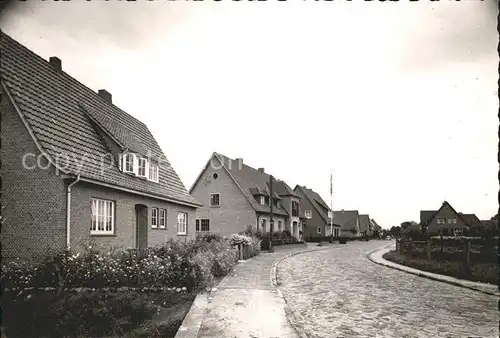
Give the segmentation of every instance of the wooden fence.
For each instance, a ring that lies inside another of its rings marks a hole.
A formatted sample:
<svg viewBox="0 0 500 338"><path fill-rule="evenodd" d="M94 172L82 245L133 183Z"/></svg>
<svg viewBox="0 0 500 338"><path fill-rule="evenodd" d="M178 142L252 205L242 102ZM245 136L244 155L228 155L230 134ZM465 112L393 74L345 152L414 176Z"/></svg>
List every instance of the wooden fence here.
<svg viewBox="0 0 500 338"><path fill-rule="evenodd" d="M472 262L477 263L496 263L498 260L498 239L469 238L463 237L462 238L444 237L442 238L430 238L426 240L397 239L396 242L396 250L400 253L410 255L416 257L425 258L430 261L432 259L440 261L448 260L455 261L463 261L468 267Z"/></svg>

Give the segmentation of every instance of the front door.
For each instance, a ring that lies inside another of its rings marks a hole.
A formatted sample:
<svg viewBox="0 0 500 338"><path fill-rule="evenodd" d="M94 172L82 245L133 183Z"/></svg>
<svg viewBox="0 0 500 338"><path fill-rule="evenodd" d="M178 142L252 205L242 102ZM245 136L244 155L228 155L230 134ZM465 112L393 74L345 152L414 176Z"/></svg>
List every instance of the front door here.
<svg viewBox="0 0 500 338"><path fill-rule="evenodd" d="M136 249L144 249L148 247L148 208L144 205L136 205Z"/></svg>
<svg viewBox="0 0 500 338"><path fill-rule="evenodd" d="M293 237L298 238L298 224L295 220L292 224L292 236L295 236Z"/></svg>

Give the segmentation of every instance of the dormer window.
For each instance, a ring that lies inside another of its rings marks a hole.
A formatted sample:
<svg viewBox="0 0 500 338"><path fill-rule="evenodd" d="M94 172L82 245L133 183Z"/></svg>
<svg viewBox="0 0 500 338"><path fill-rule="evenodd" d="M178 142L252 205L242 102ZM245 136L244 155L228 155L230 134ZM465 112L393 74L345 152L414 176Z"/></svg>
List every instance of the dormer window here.
<svg viewBox="0 0 500 338"><path fill-rule="evenodd" d="M145 158L139 158L138 161L138 176L142 177L146 177L146 173L147 161Z"/></svg>
<svg viewBox="0 0 500 338"><path fill-rule="evenodd" d="M145 158L133 153L124 153L122 157L121 167L123 172L136 175L138 177L144 178L151 181L159 183L159 170L158 165L150 162Z"/></svg>
<svg viewBox="0 0 500 338"><path fill-rule="evenodd" d="M134 165L135 155L136 154L128 153L123 157L124 164L123 162L123 171L127 173L135 173L134 169Z"/></svg>
<svg viewBox="0 0 500 338"><path fill-rule="evenodd" d="M150 163L149 166L149 180L151 180L157 182L159 181L159 174L158 167L156 164Z"/></svg>
<svg viewBox="0 0 500 338"><path fill-rule="evenodd" d="M265 198L266 197L262 196L260 198L260 203L261 205L265 205Z"/></svg>

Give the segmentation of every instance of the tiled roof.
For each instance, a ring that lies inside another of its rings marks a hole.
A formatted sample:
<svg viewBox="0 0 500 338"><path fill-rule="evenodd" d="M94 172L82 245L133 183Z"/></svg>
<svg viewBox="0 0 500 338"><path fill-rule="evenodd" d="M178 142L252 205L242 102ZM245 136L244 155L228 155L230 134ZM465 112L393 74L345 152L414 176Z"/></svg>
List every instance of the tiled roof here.
<svg viewBox="0 0 500 338"><path fill-rule="evenodd" d="M342 230L346 230L355 229L356 227L356 223L359 217L359 212L356 210L343 210L341 211L334 211L334 221L336 224L340 224Z"/></svg>
<svg viewBox="0 0 500 338"><path fill-rule="evenodd" d="M297 185L294 190L299 190L310 202L316 210L322 219L324 220L325 224L330 224L330 218L328 215L328 210L330 209L326 204L319 194L314 191L303 186ZM337 220L334 219L334 220L337 225Z"/></svg>
<svg viewBox="0 0 500 338"><path fill-rule="evenodd" d="M281 180L277 180L275 185L274 183L273 186L273 192L276 192L278 195L283 196L290 196L299 197L296 192L292 190L290 186L285 182Z"/></svg>
<svg viewBox="0 0 500 338"><path fill-rule="evenodd" d="M381 230L381 226L373 219L370 219L371 222L376 230Z"/></svg>
<svg viewBox="0 0 500 338"><path fill-rule="evenodd" d="M96 93L64 72L56 70L50 63L34 53L4 33L0 31L0 43L2 55L1 69L2 83L7 89L9 95L27 122L43 151L54 161L58 158L64 157L62 172L75 175L80 174L82 178L109 185L189 205L200 205L188 192L162 151L146 125L114 105L106 102ZM120 171L117 165L101 165L101 158L110 158L110 150L100 137L100 131L94 127L93 120L125 148L146 155L151 155L160 162L159 184L128 175Z"/></svg>
<svg viewBox="0 0 500 338"><path fill-rule="evenodd" d="M360 231L363 232L368 231L369 229L370 223L370 219L368 214L360 214L359 217L359 221Z"/></svg>
<svg viewBox="0 0 500 338"><path fill-rule="evenodd" d="M420 223L422 224L428 222L435 213L437 213L437 210L421 210L420 213Z"/></svg>
<svg viewBox="0 0 500 338"><path fill-rule="evenodd" d="M264 192L269 195L269 189L270 175L264 173L245 164L237 161L218 153L213 153L221 162L231 175L244 194L256 211L260 212L269 213L270 211L270 207L266 205L262 205L254 198L253 193L256 187L260 192ZM280 208L273 207L273 213L277 215L288 216L288 212L280 206Z"/></svg>
<svg viewBox="0 0 500 338"><path fill-rule="evenodd" d="M466 223L467 225L472 226L478 226L482 224L478 217L474 214L465 214L459 213L462 218Z"/></svg>

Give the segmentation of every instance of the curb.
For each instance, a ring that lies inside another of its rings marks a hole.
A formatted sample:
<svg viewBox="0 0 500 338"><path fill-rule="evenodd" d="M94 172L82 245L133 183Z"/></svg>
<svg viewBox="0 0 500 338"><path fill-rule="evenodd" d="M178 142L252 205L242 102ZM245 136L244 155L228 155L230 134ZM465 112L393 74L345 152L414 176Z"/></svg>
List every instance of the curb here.
<svg viewBox="0 0 500 338"><path fill-rule="evenodd" d="M298 329L294 322L296 319L294 314L290 309L291 307L286 300L278 288L277 277L277 268L280 263L284 260L293 256L297 255L311 252L322 251L331 249L345 247L346 245L340 246L335 246L318 249L308 249L308 250L290 253L274 261L271 268L270 275L271 283L275 291L278 295L285 303L285 316L288 322L297 334L299 338L310 338L304 333Z"/></svg>
<svg viewBox="0 0 500 338"><path fill-rule="evenodd" d="M469 281L456 278L449 276L423 271L415 268L411 268L406 266L389 261L381 257L381 261L378 261L373 258L372 255L377 252L389 249L390 247L389 246L371 251L367 255L368 260L375 264L376 264L390 268L421 277L440 282L445 283L456 286L483 293L488 295L499 296L500 294L499 292L491 292L480 288L491 288L495 285L478 282ZM476 286L466 285L472 283L476 284Z"/></svg>

